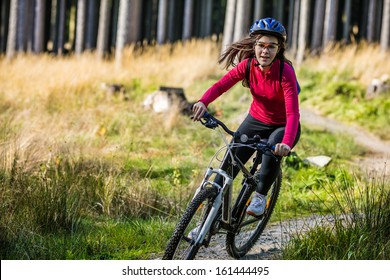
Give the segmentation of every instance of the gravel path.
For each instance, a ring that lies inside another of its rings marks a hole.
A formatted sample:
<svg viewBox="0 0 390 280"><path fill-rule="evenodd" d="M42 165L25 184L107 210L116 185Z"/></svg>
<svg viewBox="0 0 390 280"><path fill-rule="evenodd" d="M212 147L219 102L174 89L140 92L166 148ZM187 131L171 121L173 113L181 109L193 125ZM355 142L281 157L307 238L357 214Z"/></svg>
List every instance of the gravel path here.
<svg viewBox="0 0 390 280"><path fill-rule="evenodd" d="M330 216L313 216L303 219L293 219L274 224L269 224L264 231L260 238L253 247L243 259L246 260L260 260L279 259L282 246L285 245L293 234L303 234L311 228L317 225L331 224L334 219ZM202 248L195 257L200 260L211 259L216 260L220 259L224 260L235 259L229 256L225 248L225 235L220 234L212 238L210 245L207 249Z"/></svg>

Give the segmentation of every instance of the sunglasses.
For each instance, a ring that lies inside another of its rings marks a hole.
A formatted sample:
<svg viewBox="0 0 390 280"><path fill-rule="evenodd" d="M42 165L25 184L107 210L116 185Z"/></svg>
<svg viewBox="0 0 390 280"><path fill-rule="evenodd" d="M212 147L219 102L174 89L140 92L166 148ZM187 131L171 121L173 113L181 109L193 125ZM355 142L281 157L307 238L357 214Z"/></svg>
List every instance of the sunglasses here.
<svg viewBox="0 0 390 280"><path fill-rule="evenodd" d="M269 43L257 42L256 41L255 46L260 47L261 50L264 50L265 48L269 49L267 50L271 52L276 52L279 48L280 45L276 43Z"/></svg>

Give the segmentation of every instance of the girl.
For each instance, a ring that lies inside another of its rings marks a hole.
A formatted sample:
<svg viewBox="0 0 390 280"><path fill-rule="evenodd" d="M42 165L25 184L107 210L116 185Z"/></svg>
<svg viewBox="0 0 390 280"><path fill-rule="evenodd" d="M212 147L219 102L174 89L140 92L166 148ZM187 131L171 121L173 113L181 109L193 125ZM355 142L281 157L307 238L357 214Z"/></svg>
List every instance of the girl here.
<svg viewBox="0 0 390 280"><path fill-rule="evenodd" d="M208 105L238 82L245 80L248 66L250 67L248 85L253 98L249 109L249 113L237 130L242 134L247 134L249 138L258 135L262 138L266 138L270 144L275 145L275 154L278 160L271 155L263 154L261 167L256 179L258 183L247 211L251 216L259 216L264 213L267 193L278 174L281 158L287 155L299 140L300 134L298 94L297 81L291 62L284 55L286 48L286 30L280 22L272 18L264 18L255 22L250 29L249 37L243 39L230 45L219 59L219 63L225 61L225 68L234 67L210 88L206 91L198 102L193 105L194 120L198 121L207 110ZM247 162L255 150L247 148L237 148L236 153L242 163ZM228 171L234 178L239 171L235 168L229 171L230 158L226 156L221 168ZM235 61L239 62L235 66Z"/></svg>

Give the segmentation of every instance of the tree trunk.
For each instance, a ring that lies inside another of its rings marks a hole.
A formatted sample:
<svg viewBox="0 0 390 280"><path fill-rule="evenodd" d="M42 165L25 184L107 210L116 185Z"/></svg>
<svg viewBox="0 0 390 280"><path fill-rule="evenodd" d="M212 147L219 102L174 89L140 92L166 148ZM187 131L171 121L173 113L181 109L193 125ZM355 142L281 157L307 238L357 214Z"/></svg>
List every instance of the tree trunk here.
<svg viewBox="0 0 390 280"><path fill-rule="evenodd" d="M58 10L59 0L52 0L51 3L51 9L50 24L50 39L52 44L51 47L51 51L55 53L57 51L58 45L58 39L57 41L58 33Z"/></svg>
<svg viewBox="0 0 390 280"><path fill-rule="evenodd" d="M98 5L98 1L94 0L89 0L91 1L88 1L87 9L87 13L86 30L85 49L92 49L96 48L97 40L98 18L99 12Z"/></svg>
<svg viewBox="0 0 390 280"><path fill-rule="evenodd" d="M319 53L322 46L323 32L324 28L325 8L326 0L318 0L315 2L315 6L314 25L312 31L312 38L311 49L313 54L317 54Z"/></svg>
<svg viewBox="0 0 390 280"><path fill-rule="evenodd" d="M17 28L17 40L16 47L19 52L23 52L26 51L27 47L27 35L28 17L28 13L27 8L28 10L28 4L27 0L19 0L18 11L17 10L18 15Z"/></svg>
<svg viewBox="0 0 390 280"><path fill-rule="evenodd" d="M361 20L359 22L359 34L361 39L367 39L367 32L368 20L369 2L371 1L367 0L361 0L363 1L362 6L363 4L361 16Z"/></svg>
<svg viewBox="0 0 390 280"><path fill-rule="evenodd" d="M77 9L76 30L76 40L75 49L76 55L81 55L84 49L85 42L86 18L86 14L87 0L78 0L77 5Z"/></svg>
<svg viewBox="0 0 390 280"><path fill-rule="evenodd" d="M175 35L176 22L175 21L178 16L177 15L177 0L170 0L168 6L168 10L167 29L167 37L169 42L174 42L176 38Z"/></svg>
<svg viewBox="0 0 390 280"><path fill-rule="evenodd" d="M300 5L300 0L294 0L294 10L293 25L291 37L291 47L292 55L295 56L296 56L298 47L298 37L299 25Z"/></svg>
<svg viewBox="0 0 390 280"><path fill-rule="evenodd" d="M212 12L212 10L213 0L202 0L202 4L201 23L201 37L206 37L211 35Z"/></svg>
<svg viewBox="0 0 390 280"><path fill-rule="evenodd" d="M235 18L236 4L236 0L227 0L225 19L223 35L222 46L221 53L223 53L229 44L230 45L233 41L234 32Z"/></svg>
<svg viewBox="0 0 390 280"><path fill-rule="evenodd" d="M52 26L51 22L52 16L52 0L48 0L46 4L45 14L44 31L45 29L44 36L44 45L45 51L50 51L52 50L51 31Z"/></svg>
<svg viewBox="0 0 390 280"><path fill-rule="evenodd" d="M9 20L9 14L10 2L9 0L5 0L1 2L1 6L0 23L0 53L4 53L6 50L8 32Z"/></svg>
<svg viewBox="0 0 390 280"><path fill-rule="evenodd" d="M7 46L6 55L8 59L13 58L15 54L16 50L16 40L17 32L18 12L18 0L11 0L10 7L10 15L8 33Z"/></svg>
<svg viewBox="0 0 390 280"><path fill-rule="evenodd" d="M117 34L118 28L119 10L119 8L120 0L113 0L113 5L111 17L112 17L112 23L110 27L111 32L110 37L110 49L116 49Z"/></svg>
<svg viewBox="0 0 390 280"><path fill-rule="evenodd" d="M375 39L375 24L376 12L377 0L371 0L369 3L368 21L367 30L367 41L369 42L373 42Z"/></svg>
<svg viewBox="0 0 390 280"><path fill-rule="evenodd" d="M346 0L345 3L344 10L345 18L345 22L343 28L343 37L345 42L348 43L350 42L350 38L351 22L351 0Z"/></svg>
<svg viewBox="0 0 390 280"><path fill-rule="evenodd" d="M338 0L327 0L326 7L325 21L324 32L324 38L323 43L325 48L328 44L329 44L334 42L336 38L337 22L337 16Z"/></svg>
<svg viewBox="0 0 390 280"><path fill-rule="evenodd" d="M234 29L234 33L233 40L234 42L239 40L248 35L249 24L248 17L247 15L250 14L250 9L251 7L248 0L237 0L236 17L236 19Z"/></svg>
<svg viewBox="0 0 390 280"><path fill-rule="evenodd" d="M159 3L158 16L157 35L157 43L159 44L163 44L166 42L167 36L167 30L168 10L168 0L160 0Z"/></svg>
<svg viewBox="0 0 390 280"><path fill-rule="evenodd" d="M254 3L254 16L253 21L259 20L265 16L264 7L265 1L263 0L255 0Z"/></svg>
<svg viewBox="0 0 390 280"><path fill-rule="evenodd" d="M289 1L288 18L287 34L287 44L288 48L292 47L292 37L293 31L294 13L294 1L290 0L292 1Z"/></svg>
<svg viewBox="0 0 390 280"><path fill-rule="evenodd" d="M142 29L143 38L141 39L145 40L147 44L151 44L156 38L157 30L156 32L157 22L158 4L158 0L147 0L143 5L143 27L142 25L143 31Z"/></svg>
<svg viewBox="0 0 390 280"><path fill-rule="evenodd" d="M390 42L390 0L384 0L384 5L383 9L382 22L381 37L380 42L381 50L384 52L388 50L389 48Z"/></svg>
<svg viewBox="0 0 390 280"><path fill-rule="evenodd" d="M65 31L66 11L66 4L65 0L59 0L57 12L58 14L58 21L57 40L57 48L56 52L59 56L64 54L65 36Z"/></svg>
<svg viewBox="0 0 390 280"><path fill-rule="evenodd" d="M111 10L110 1L108 0L102 0L101 3L99 17L98 35L97 42L97 55L99 59L101 59L105 57L103 56L107 53L109 45L109 34L110 18Z"/></svg>
<svg viewBox="0 0 390 280"><path fill-rule="evenodd" d="M276 0L272 1L273 5L273 18L281 22L284 22L284 7L285 1L283 0Z"/></svg>
<svg viewBox="0 0 390 280"><path fill-rule="evenodd" d="M120 65L122 61L122 55L124 47L126 43L128 30L129 14L130 2L127 0L120 0L119 9L118 26L117 37L116 46L115 57L117 66L121 66Z"/></svg>
<svg viewBox="0 0 390 280"><path fill-rule="evenodd" d="M141 11L142 5L141 0L130 0L129 14L128 23L128 34L126 43L135 43L141 41Z"/></svg>
<svg viewBox="0 0 390 280"><path fill-rule="evenodd" d="M33 52L34 32L35 5L34 1L27 1L27 5L26 10L27 14L26 19L26 25L27 23L26 30L26 50L29 52Z"/></svg>
<svg viewBox="0 0 390 280"><path fill-rule="evenodd" d="M254 0L254 8L253 21L256 21L262 18L264 18L265 12L264 10L265 2L264 0Z"/></svg>
<svg viewBox="0 0 390 280"><path fill-rule="evenodd" d="M33 52L36 53L40 53L44 51L45 49L45 26L46 4L46 0L36 0L35 3L35 22L34 27L33 48Z"/></svg>
<svg viewBox="0 0 390 280"><path fill-rule="evenodd" d="M183 40L187 40L191 38L192 34L193 26L193 15L194 1L192 0L185 0L184 12L183 25L183 32L182 36Z"/></svg>
<svg viewBox="0 0 390 280"><path fill-rule="evenodd" d="M383 0L381 0L377 2L376 12L375 21L374 40L376 42L380 42L381 32L382 25L381 27L382 19L382 13L384 6Z"/></svg>
<svg viewBox="0 0 390 280"><path fill-rule="evenodd" d="M308 0L301 0L301 4L299 21L300 21L299 31L298 48L297 57L297 61L298 65L302 64L304 57L308 40L309 31L308 33L309 28L310 6L310 1Z"/></svg>

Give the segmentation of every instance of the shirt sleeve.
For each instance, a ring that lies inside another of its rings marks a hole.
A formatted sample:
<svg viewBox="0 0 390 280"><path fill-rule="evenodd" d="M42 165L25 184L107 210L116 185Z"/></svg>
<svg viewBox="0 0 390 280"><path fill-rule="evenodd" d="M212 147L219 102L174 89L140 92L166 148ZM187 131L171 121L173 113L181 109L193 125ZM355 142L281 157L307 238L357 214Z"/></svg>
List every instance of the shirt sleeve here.
<svg viewBox="0 0 390 280"><path fill-rule="evenodd" d="M243 80L245 76L245 70L248 59L245 59L232 69L225 74L221 79L208 89L203 95L199 101L203 103L207 106L224 93L234 86L238 82Z"/></svg>
<svg viewBox="0 0 390 280"><path fill-rule="evenodd" d="M298 93L297 84L297 80L293 69L289 64L285 64L282 81L282 87L284 95L285 100L286 122L285 133L283 138L282 143L286 144L292 148L297 134L299 123L300 116L299 109Z"/></svg>

